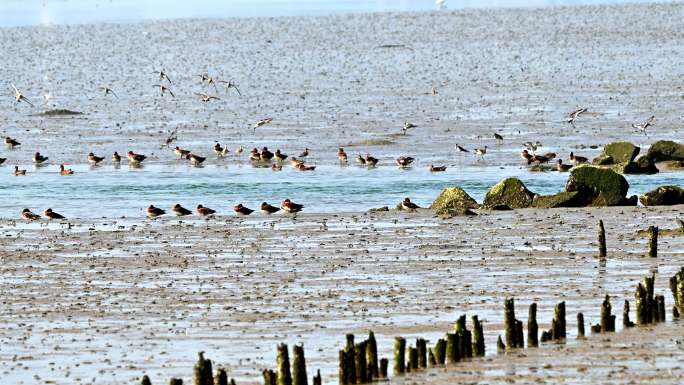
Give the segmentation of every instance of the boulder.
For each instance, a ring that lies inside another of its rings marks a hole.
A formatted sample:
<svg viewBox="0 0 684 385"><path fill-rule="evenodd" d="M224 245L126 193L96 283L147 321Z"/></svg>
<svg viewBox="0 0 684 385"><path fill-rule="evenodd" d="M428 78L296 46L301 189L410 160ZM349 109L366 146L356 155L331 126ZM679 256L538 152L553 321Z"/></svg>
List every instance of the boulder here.
<svg viewBox="0 0 684 385"><path fill-rule="evenodd" d="M626 196L629 186L627 180L620 174L610 169L586 165L572 168L565 189L566 192L579 192L576 197L578 205L583 206L612 206L625 204Z"/></svg>
<svg viewBox="0 0 684 385"><path fill-rule="evenodd" d="M537 208L547 208L570 207L575 207L579 206L577 199L578 191L573 191L571 192L562 192L552 195L535 195L532 203L532 207Z"/></svg>
<svg viewBox="0 0 684 385"><path fill-rule="evenodd" d="M609 155L602 154L592 160L592 164L595 165L610 165L614 164L614 159Z"/></svg>
<svg viewBox="0 0 684 385"><path fill-rule="evenodd" d="M497 210L526 208L531 206L535 194L528 190L524 184L519 179L511 177L503 180L499 182L495 185L487 192L483 202L483 208Z"/></svg>
<svg viewBox="0 0 684 385"><path fill-rule="evenodd" d="M437 198L431 205L430 208L436 211L438 215L446 216L463 215L471 215L467 213L469 209L476 209L480 207L479 205L466 191L459 187L451 187L443 190Z"/></svg>
<svg viewBox="0 0 684 385"><path fill-rule="evenodd" d="M650 147L646 155L653 163L664 161L673 160L684 160L684 145L682 145L672 141L657 141Z"/></svg>
<svg viewBox="0 0 684 385"><path fill-rule="evenodd" d="M642 156L634 162L631 162L618 165L616 170L614 167L616 172L624 174L654 174L659 173L659 169L655 165L648 157Z"/></svg>
<svg viewBox="0 0 684 385"><path fill-rule="evenodd" d="M675 205L680 204L684 204L684 189L677 186L670 186L661 186L652 191L645 193L639 197L639 201L645 206Z"/></svg>
<svg viewBox="0 0 684 385"><path fill-rule="evenodd" d="M612 142L605 145L603 151L601 155L610 156L615 164L632 162L636 158L640 151L640 148L631 143L627 142Z"/></svg>
<svg viewBox="0 0 684 385"><path fill-rule="evenodd" d="M662 170L669 170L673 171L677 170L678 171L684 169L684 161L678 160L672 160L670 161L665 161L661 162L658 164L658 168Z"/></svg>

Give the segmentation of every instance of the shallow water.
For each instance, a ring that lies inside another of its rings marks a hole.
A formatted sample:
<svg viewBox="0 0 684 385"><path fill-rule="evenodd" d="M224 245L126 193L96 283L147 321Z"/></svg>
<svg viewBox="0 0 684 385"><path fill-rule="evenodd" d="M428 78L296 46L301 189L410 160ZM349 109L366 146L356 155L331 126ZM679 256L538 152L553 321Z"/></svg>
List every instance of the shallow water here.
<svg viewBox="0 0 684 385"><path fill-rule="evenodd" d="M264 168L227 161L202 167L193 167L180 159L177 164L149 164L136 169L123 164L119 167L108 165L93 167L86 165L68 166L77 172L70 176L60 176L55 165L39 167L27 166L28 176L16 178L8 167L0 175L0 192L5 198L0 205L0 217L15 218L24 206L38 212L50 207L68 217L88 218L125 216L130 217L142 216L146 207L150 204L167 209L178 203L191 210L198 204L213 208L221 215L233 215L232 207L240 202L255 210L263 200L277 206L285 197L306 205L305 212L343 212L362 211L387 205L393 207L406 196L421 206L428 206L444 187L460 186L480 202L489 188L503 178L513 176L521 178L531 191L540 194L551 194L562 191L569 174L554 172L532 172L523 167L511 166L502 167L471 164L449 168L446 172L432 173L422 166L403 170L390 166L368 169L364 167L322 165L312 172L299 172L286 165L280 173ZM629 194L640 194L666 184L684 185L684 173L662 173L649 176L627 176L630 183Z"/></svg>
<svg viewBox="0 0 684 385"><path fill-rule="evenodd" d="M105 22L133 22L147 20L186 18L254 17L275 16L303 16L351 13L415 11L435 10L440 8L433 0L339 0L333 1L313 0L198 0L191 2L180 0L149 0L143 1L125 0L5 0L0 3L0 26L67 24L75 24ZM454 1L446 1L441 8L454 9L493 7L526 7L592 4L607 4L649 1L619 0L465 0Z"/></svg>

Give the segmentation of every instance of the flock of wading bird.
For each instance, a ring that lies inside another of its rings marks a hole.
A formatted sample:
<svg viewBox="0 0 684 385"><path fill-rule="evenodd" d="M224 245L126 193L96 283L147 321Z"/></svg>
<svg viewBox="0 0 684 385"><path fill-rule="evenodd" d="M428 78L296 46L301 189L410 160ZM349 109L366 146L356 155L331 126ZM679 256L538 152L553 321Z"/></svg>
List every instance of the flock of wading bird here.
<svg viewBox="0 0 684 385"><path fill-rule="evenodd" d="M287 159L293 168L299 171L314 171L316 166L304 163L310 153L308 147L297 157L290 157L277 149L272 153L266 146L259 151L256 147L252 149L249 155L249 159L255 167L269 167L274 171L281 171ZM520 156L528 165L549 163L558 156L552 152L536 154L537 150L543 146L540 142L525 142ZM280 212L295 214L305 207L285 198L279 208L266 202L261 202L260 211L268 215ZM242 95L236 83L224 80L220 80L205 73L197 75L202 83L212 87L218 92L217 84L223 84L227 90L234 89L238 96ZM179 158L188 160L193 166L200 167L207 158L175 145L173 151ZM167 94L175 98L171 88L172 81L164 70L154 71L158 76L159 84L154 84L162 97ZM562 172L569 171L574 165L588 163L588 158L570 153L568 160L573 164L564 164L562 159L557 159L555 165L556 170ZM360 153L354 158L357 164L371 168L378 166L379 160L367 153L364 157ZM131 167L139 167L147 159L146 155L128 151L125 157ZM574 127L576 119L588 112L588 108L580 108L567 114L565 121ZM393 160L394 164L403 169L411 167L415 159L409 156L401 156ZM213 146L213 151L220 160L230 153L228 145L222 145L218 142ZM154 218L167 214L166 210L150 205L146 211L147 217ZM200 205L196 207L196 215L203 217L210 217L216 214L216 210ZM646 134L646 130L654 124L654 115L641 124L632 124L633 128ZM25 207L20 216L27 221L38 221L42 217ZM16 103L23 102L33 107L34 104L12 84ZM46 165L49 158L36 151L32 158L34 165L39 166ZM177 204L170 209L177 216L190 216L193 212ZM249 215L256 211L241 204L232 207L237 215ZM91 152L87 156L87 162L93 166L97 166L106 159ZM50 219L66 219L62 215L49 208L43 212L43 217ZM409 211L421 208L406 197L401 203L402 208ZM195 93L203 103L221 99L217 96L204 93ZM342 166L348 164L348 155L341 146L336 154ZM22 145L16 138L6 137L4 141L7 148L13 149ZM161 146L169 148L177 138L177 130L173 130ZM254 132L258 128L271 123L274 118L266 118L258 121L251 127ZM110 86L99 87L104 96L119 97ZM482 161L487 153L488 146L471 150ZM73 170L66 168L65 163L60 163L59 172L62 176L75 174ZM429 172L445 172L447 167L429 164ZM404 135L411 129L419 127L405 120L402 130ZM115 151L110 158L114 165L120 165L122 157ZM453 147L457 153L471 153L468 149L457 144ZM14 176L25 176L27 171L14 166ZM245 149L240 144L235 150L235 155L240 156ZM499 143L503 142L504 137L494 132L494 139ZM8 159L0 157L0 166ZM434 87L431 93L436 94Z"/></svg>

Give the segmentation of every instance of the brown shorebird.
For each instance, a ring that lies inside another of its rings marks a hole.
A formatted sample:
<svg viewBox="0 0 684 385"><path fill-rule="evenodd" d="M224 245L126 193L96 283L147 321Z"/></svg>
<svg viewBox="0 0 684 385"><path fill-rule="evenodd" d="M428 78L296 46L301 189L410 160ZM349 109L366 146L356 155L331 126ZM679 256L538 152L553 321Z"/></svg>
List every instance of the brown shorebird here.
<svg viewBox="0 0 684 385"><path fill-rule="evenodd" d="M48 157L42 155L38 152L36 152L33 157L32 160L34 164L39 165L47 161L48 159Z"/></svg>
<svg viewBox="0 0 684 385"><path fill-rule="evenodd" d="M237 204L239 205L234 206L234 210L238 215L242 215L244 216L249 215L255 210L250 209L246 207L241 204Z"/></svg>
<svg viewBox="0 0 684 385"><path fill-rule="evenodd" d="M34 106L32 102L27 98L16 88L14 84L11 84L12 87L15 93L15 99L17 103L22 102L22 101L28 104L33 107Z"/></svg>
<svg viewBox="0 0 684 385"><path fill-rule="evenodd" d="M97 156L92 152L90 152L87 158L89 163L90 163L93 165L97 165L102 161L104 160L104 157L101 157Z"/></svg>
<svg viewBox="0 0 684 385"><path fill-rule="evenodd" d="M53 211L51 208L49 208L45 210L43 214L44 217L48 218L48 220L57 219L55 220L64 219L66 218L62 215Z"/></svg>
<svg viewBox="0 0 684 385"><path fill-rule="evenodd" d="M121 156L116 152L115 151L112 155L112 162L115 163L120 163L121 161Z"/></svg>
<svg viewBox="0 0 684 385"><path fill-rule="evenodd" d="M260 207L260 211L265 214L270 215L280 211L280 208L271 205L266 202L262 202L261 206Z"/></svg>
<svg viewBox="0 0 684 385"><path fill-rule="evenodd" d="M484 156L487 152L487 146L482 147L484 148L479 148L474 150L475 152L475 154L479 155L482 160L484 159Z"/></svg>
<svg viewBox="0 0 684 385"><path fill-rule="evenodd" d="M566 172L572 168L573 166L574 165L567 164L563 164L562 159L558 159L556 165L556 169L560 172Z"/></svg>
<svg viewBox="0 0 684 385"><path fill-rule="evenodd" d="M27 208L26 208L22 210L21 217L26 220L30 222L31 221L39 220L41 218L39 215L32 212Z"/></svg>
<svg viewBox="0 0 684 385"><path fill-rule="evenodd" d="M289 199L285 199L281 204L281 208L284 212L291 213L296 213L301 211L304 207L304 205L295 203L293 202Z"/></svg>
<svg viewBox="0 0 684 385"><path fill-rule="evenodd" d="M26 175L26 169L19 169L19 167L17 166L15 166L14 173L15 176L22 176Z"/></svg>
<svg viewBox="0 0 684 385"><path fill-rule="evenodd" d="M447 167L445 166L435 166L432 164L430 164L429 167L429 171L432 172L442 172L446 171Z"/></svg>
<svg viewBox="0 0 684 385"><path fill-rule="evenodd" d="M166 211L153 205L151 205L147 208L146 213L149 218L155 218L163 215L166 214Z"/></svg>
<svg viewBox="0 0 684 385"><path fill-rule="evenodd" d="M343 148L340 147L338 151L338 158L341 163L347 163L348 159L347 155Z"/></svg>
<svg viewBox="0 0 684 385"><path fill-rule="evenodd" d="M64 164L60 164L60 175L64 176L66 175L70 175L74 174L74 171L71 169L66 169Z"/></svg>
<svg viewBox="0 0 684 385"><path fill-rule="evenodd" d="M401 156L399 158L395 159L395 163L398 167L403 168L407 168L413 163L414 159L413 157Z"/></svg>
<svg viewBox="0 0 684 385"><path fill-rule="evenodd" d="M420 207L414 203L410 201L411 200L407 197L402 201L401 206L404 210L414 211Z"/></svg>
<svg viewBox="0 0 684 385"><path fill-rule="evenodd" d="M179 204L175 204L172 209L173 213L177 216L185 216L190 215L193 213L191 211L183 207Z"/></svg>
<svg viewBox="0 0 684 385"><path fill-rule="evenodd" d="M569 158L575 165L580 164L586 163L588 162L588 158L580 156L576 156L573 152L571 152Z"/></svg>
<svg viewBox="0 0 684 385"><path fill-rule="evenodd" d="M197 206L196 211L199 216L210 216L216 213L216 211L210 208L202 206L201 204Z"/></svg>

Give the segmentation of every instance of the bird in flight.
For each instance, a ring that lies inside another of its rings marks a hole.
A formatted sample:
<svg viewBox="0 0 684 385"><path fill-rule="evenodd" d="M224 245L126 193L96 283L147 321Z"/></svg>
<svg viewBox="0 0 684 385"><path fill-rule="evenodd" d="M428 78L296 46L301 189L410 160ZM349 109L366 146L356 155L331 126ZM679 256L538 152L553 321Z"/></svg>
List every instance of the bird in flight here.
<svg viewBox="0 0 684 385"><path fill-rule="evenodd" d="M108 96L106 95L111 94L114 96L118 99L118 95L108 86L103 86L99 88L104 92L104 96Z"/></svg>
<svg viewBox="0 0 684 385"><path fill-rule="evenodd" d="M405 121L404 125L402 130L404 135L405 135L408 130L412 128L416 128L417 126L407 121Z"/></svg>
<svg viewBox="0 0 684 385"><path fill-rule="evenodd" d="M195 93L195 95L199 96L201 101L206 103L212 100L220 100L220 98L216 96L212 96L202 93Z"/></svg>
<svg viewBox="0 0 684 385"><path fill-rule="evenodd" d="M220 80L217 82L224 84L225 84L226 89L234 88L239 96L241 96L241 93L238 88L236 84L231 81Z"/></svg>
<svg viewBox="0 0 684 385"><path fill-rule="evenodd" d="M175 96L171 90L167 87L163 85L157 84L156 84L152 86L154 87L158 87L160 90L162 97L165 93L169 93L172 97L176 97Z"/></svg>
<svg viewBox="0 0 684 385"><path fill-rule="evenodd" d="M642 124L632 124L632 127L643 132L645 136L646 135L647 135L646 131L648 127L652 126L654 122L655 118L654 114L653 116L649 117L647 121Z"/></svg>
<svg viewBox="0 0 684 385"><path fill-rule="evenodd" d="M160 81L167 80L170 85L172 82L171 80L165 72L164 70L161 70L156 72L159 76Z"/></svg>
<svg viewBox="0 0 684 385"><path fill-rule="evenodd" d="M273 118L267 118L260 120L254 124L253 129L255 132L256 128L257 128L270 123L272 122Z"/></svg>
<svg viewBox="0 0 684 385"><path fill-rule="evenodd" d="M587 108L580 108L568 114L567 119L566 117L566 122L571 124L574 128L574 123L577 118L582 114L586 112L587 112Z"/></svg>
<svg viewBox="0 0 684 385"><path fill-rule="evenodd" d="M22 101L30 105L30 106L34 106L32 102L27 98L16 88L14 84L11 84L12 87L15 93L15 99L17 103L22 102Z"/></svg>

